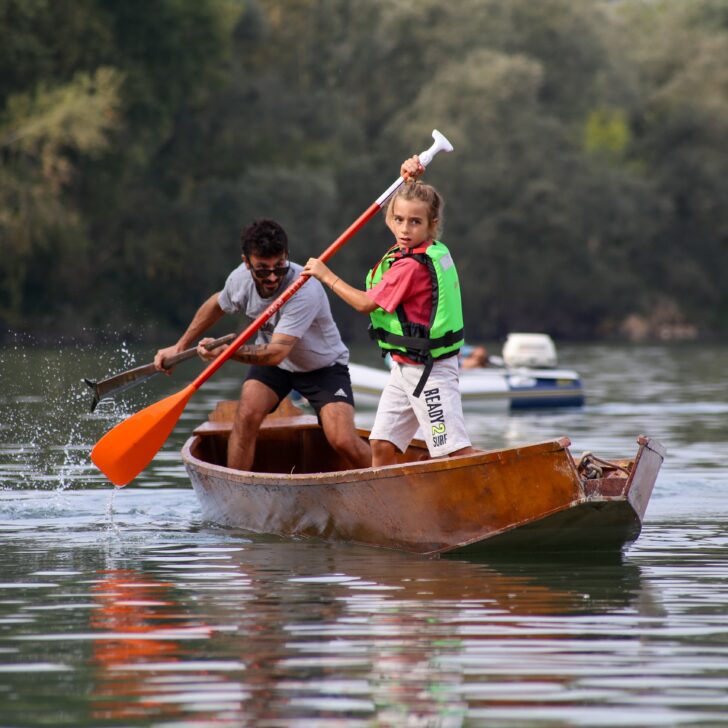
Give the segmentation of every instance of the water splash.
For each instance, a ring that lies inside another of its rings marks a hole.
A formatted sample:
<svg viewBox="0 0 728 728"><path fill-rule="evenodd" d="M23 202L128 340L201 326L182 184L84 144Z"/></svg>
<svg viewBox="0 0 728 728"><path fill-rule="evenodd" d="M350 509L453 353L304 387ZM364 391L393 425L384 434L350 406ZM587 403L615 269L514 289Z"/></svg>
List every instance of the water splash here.
<svg viewBox="0 0 728 728"><path fill-rule="evenodd" d="M89 345L61 346L41 348L27 336L17 335L10 345L0 350L0 379L3 385L0 406L0 489L59 489L93 485L103 482L89 460L90 449L103 432L132 412L135 406L129 400L117 402L105 401L92 416L89 412L91 396L81 378L98 372L109 373L121 371L135 365L137 356L125 341L118 347L101 347Z"/></svg>
<svg viewBox="0 0 728 728"><path fill-rule="evenodd" d="M114 539L120 539L122 535L122 532L115 520L115 503L117 488L112 488L109 494L106 507L105 516L105 533L107 540Z"/></svg>

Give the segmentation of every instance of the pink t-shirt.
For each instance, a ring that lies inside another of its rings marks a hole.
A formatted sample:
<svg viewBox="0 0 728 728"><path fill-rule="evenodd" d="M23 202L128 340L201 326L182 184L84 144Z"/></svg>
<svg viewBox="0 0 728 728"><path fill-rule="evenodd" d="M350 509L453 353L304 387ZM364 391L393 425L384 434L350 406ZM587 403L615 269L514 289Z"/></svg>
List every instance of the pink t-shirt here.
<svg viewBox="0 0 728 728"><path fill-rule="evenodd" d="M412 258L402 258L394 262L390 268L383 276L380 282L366 292L369 297L381 308L391 314L399 305L403 305L405 316L408 321L429 325L432 308L432 284L428 268ZM392 353L393 359L399 363L418 364L412 360L398 353Z"/></svg>

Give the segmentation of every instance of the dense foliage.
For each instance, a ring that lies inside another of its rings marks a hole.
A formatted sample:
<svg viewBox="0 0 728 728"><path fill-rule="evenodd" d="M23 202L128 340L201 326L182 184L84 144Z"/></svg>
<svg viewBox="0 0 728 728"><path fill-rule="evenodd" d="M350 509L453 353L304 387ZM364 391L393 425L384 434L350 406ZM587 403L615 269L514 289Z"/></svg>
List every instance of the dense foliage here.
<svg viewBox="0 0 728 728"><path fill-rule="evenodd" d="M458 256L469 339L498 337L510 330L542 330L564 339L643 333L728 336L728 156L722 151L728 134L728 0L591 1L553 0L208 0L0 0L0 329L71 335L115 330L160 338L181 330L199 304L239 261L239 231L253 216L280 218L291 234L294 259L302 261L322 250L395 178L400 160L428 146L433 126L453 140L457 153L438 159L427 176L448 200L444 238ZM334 269L352 282L360 281L389 238L381 221L373 222L333 262ZM338 303L335 312L349 341L365 338L365 321Z"/></svg>

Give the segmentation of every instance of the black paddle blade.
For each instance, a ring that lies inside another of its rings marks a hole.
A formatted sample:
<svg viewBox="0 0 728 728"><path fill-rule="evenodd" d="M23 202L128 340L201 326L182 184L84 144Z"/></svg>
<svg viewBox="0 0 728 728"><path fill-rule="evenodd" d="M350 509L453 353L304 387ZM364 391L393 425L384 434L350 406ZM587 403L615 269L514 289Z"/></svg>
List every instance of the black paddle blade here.
<svg viewBox="0 0 728 728"><path fill-rule="evenodd" d="M93 413L96 407L100 400L99 391L98 393L97 383L95 380L91 380L87 378L83 378L82 381L93 390L93 398L90 409L90 412Z"/></svg>

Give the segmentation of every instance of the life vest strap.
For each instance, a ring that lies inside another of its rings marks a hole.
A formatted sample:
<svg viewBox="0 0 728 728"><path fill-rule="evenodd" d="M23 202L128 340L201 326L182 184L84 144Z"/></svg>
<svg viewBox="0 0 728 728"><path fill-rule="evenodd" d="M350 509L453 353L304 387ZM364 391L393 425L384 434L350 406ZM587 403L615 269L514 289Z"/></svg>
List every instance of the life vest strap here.
<svg viewBox="0 0 728 728"><path fill-rule="evenodd" d="M426 362L425 361L423 372L413 392L414 397L418 398L421 394L432 370L434 365L434 359L430 356Z"/></svg>
<svg viewBox="0 0 728 728"><path fill-rule="evenodd" d="M413 392L414 397L420 396L433 368L435 359L432 355L432 349L457 343L464 338L464 329L448 332L437 339L431 339L393 334L381 328L374 328L370 323L369 330L370 338L403 347L407 350L404 354L418 362L424 365L423 372ZM437 360L448 358L457 354L457 350L436 358Z"/></svg>
<svg viewBox="0 0 728 728"><path fill-rule="evenodd" d="M376 328L370 325L369 328L369 335L371 339L398 346L415 351L427 352L437 348L448 346L456 343L464 338L464 329L448 332L442 336L435 339L426 338L414 336L407 336L392 333L382 328Z"/></svg>

